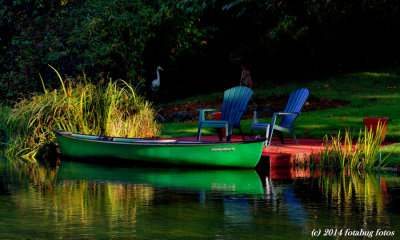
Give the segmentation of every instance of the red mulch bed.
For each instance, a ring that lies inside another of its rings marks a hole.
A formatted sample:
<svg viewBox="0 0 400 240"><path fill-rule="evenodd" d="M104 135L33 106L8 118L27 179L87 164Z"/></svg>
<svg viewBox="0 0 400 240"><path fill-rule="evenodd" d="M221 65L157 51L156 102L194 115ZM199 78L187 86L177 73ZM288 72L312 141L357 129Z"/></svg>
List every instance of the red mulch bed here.
<svg viewBox="0 0 400 240"><path fill-rule="evenodd" d="M175 105L169 105L162 108L157 111L159 117L165 121L162 122L178 122L197 121L198 113L197 109L204 109L221 108L222 104L222 98L208 101L191 101L183 104ZM285 108L288 101L288 97L274 96L275 97L262 98L258 98L252 99L248 105L248 109L252 109L257 105L258 110L264 109L281 111ZM330 108L336 108L342 106L348 105L350 101L334 99L322 98L316 98L311 96L306 103L301 112L306 112L325 109ZM253 117L253 112L249 112L243 115L243 119L248 119ZM186 117L179 117L184 115Z"/></svg>

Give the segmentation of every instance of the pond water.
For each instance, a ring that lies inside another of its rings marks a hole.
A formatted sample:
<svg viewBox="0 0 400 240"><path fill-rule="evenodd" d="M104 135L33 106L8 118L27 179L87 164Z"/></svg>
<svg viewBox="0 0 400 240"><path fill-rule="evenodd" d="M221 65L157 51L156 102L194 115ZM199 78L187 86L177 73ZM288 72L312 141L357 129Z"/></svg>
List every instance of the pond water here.
<svg viewBox="0 0 400 240"><path fill-rule="evenodd" d="M312 172L304 169L279 169L267 170L262 173L252 170L221 170L127 167L114 167L87 163L63 161L56 167L45 166L16 160L10 161L2 158L0 165L0 239L57 239L252 239L307 239L315 238L340 239L369 239L369 234L374 239L400 239L400 179L397 173L382 172L369 174L356 172L348 174ZM323 237L324 234L332 237Z"/></svg>

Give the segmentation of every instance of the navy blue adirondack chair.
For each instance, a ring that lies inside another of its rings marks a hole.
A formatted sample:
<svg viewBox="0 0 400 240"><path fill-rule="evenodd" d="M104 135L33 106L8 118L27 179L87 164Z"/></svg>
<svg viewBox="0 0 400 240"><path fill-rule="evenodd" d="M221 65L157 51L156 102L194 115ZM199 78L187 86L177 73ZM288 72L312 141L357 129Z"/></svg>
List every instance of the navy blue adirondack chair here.
<svg viewBox="0 0 400 240"><path fill-rule="evenodd" d="M199 119L198 131L197 140L200 141L201 133L202 128L215 128L220 129L225 128L225 133L226 141L230 141L232 133L232 128L238 128L243 139L245 139L240 125L240 121L243 114L251 97L252 93L252 89L242 86L237 86L239 87L234 87L225 91L224 94L222 109L199 109L198 111L200 112ZM221 111L221 120L205 120L205 112L213 112L216 111ZM220 130L218 135L220 140L222 140L222 135Z"/></svg>
<svg viewBox="0 0 400 240"><path fill-rule="evenodd" d="M282 132L289 132L293 137L297 145L299 145L294 132L293 128L293 124L298 116L309 95L309 89L303 88L292 92L289 99L286 107L284 111L274 112L271 123L262 123L258 122L258 113L264 111L255 111L253 119L250 136L254 135L253 134L253 130L263 130L268 132L266 137L270 142L274 130L278 131L279 137L281 142L284 143ZM278 116L282 116L280 121L277 125L276 122Z"/></svg>

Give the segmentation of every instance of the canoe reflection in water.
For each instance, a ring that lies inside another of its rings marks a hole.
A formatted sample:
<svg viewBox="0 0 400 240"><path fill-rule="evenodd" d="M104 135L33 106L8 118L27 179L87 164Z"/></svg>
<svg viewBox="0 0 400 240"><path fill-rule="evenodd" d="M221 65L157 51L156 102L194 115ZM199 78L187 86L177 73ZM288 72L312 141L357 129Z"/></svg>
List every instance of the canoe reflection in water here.
<svg viewBox="0 0 400 240"><path fill-rule="evenodd" d="M262 181L256 171L251 169L202 169L180 168L141 168L137 167L133 168L114 168L95 164L67 161L63 161L60 166L58 174L58 179L83 180L99 180L104 181L143 184L149 184L155 187L162 187L198 190L206 192L220 192L224 194L250 194L264 196L264 189Z"/></svg>
<svg viewBox="0 0 400 240"><path fill-rule="evenodd" d="M158 189L166 189L161 191L174 191L197 194L200 205L207 209L206 204L217 204L221 198L224 212L224 222L230 226L235 225L239 228L246 228L250 227L252 220L252 213L250 199L261 200L267 196L270 198L271 193L265 191L273 190L270 186L266 187L264 182L265 176L261 177L254 169L199 169L177 168L114 168L101 165L79 162L67 161L63 161L59 167L58 180L62 181L79 180L84 180L93 182L133 184L152 187ZM152 192L161 192L157 190Z"/></svg>
<svg viewBox="0 0 400 240"><path fill-rule="evenodd" d="M178 207L185 209L189 207L195 211L203 209L214 209L219 212L219 205L223 210L223 221L226 226L234 225L241 229L248 227L253 224L259 214L259 209L275 212L288 223L294 226L302 227L314 221L310 216L318 214L318 209L331 206L351 213L352 209L347 206L356 206L368 215L384 212L387 199L386 182L384 177L366 174L359 176L355 173L348 176L338 173L334 174L304 169L279 169L279 173L273 171L262 174L250 169L212 169L166 168L116 168L93 164L63 161L60 166L57 178L62 181L77 180L89 180L89 182L142 186L152 190L154 195L148 201L148 205L154 205L161 201L171 201L171 195L178 199ZM349 199L343 202L339 199Z"/></svg>

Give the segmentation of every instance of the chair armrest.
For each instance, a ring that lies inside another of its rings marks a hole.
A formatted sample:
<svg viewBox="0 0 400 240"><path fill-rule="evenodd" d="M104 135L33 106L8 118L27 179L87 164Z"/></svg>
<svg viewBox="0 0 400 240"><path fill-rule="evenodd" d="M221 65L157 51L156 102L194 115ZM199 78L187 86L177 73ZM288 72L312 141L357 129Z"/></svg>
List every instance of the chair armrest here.
<svg viewBox="0 0 400 240"><path fill-rule="evenodd" d="M197 111L201 112L201 111L205 112L214 111L221 111L221 109L197 109Z"/></svg>
<svg viewBox="0 0 400 240"><path fill-rule="evenodd" d="M271 124L273 125L271 126L274 126L276 122L276 120L278 115L290 115L292 114L297 115L302 113L298 112L275 112L273 115Z"/></svg>
<svg viewBox="0 0 400 240"><path fill-rule="evenodd" d="M278 111L268 110L256 110L253 112L262 113L274 113Z"/></svg>
<svg viewBox="0 0 400 240"><path fill-rule="evenodd" d="M205 112L212 112L219 111L222 109L197 109L198 112L199 110L199 122L205 121Z"/></svg>
<svg viewBox="0 0 400 240"><path fill-rule="evenodd" d="M296 114L297 115L302 113L300 112L276 112L273 114L277 113L275 114L281 115L285 115Z"/></svg>
<svg viewBox="0 0 400 240"><path fill-rule="evenodd" d="M284 111L280 112L266 111L254 111L253 122L254 123L258 123L258 113L273 113L272 122L274 124L275 124L277 116L280 115L289 115L293 114L298 115L302 113L300 112L282 112Z"/></svg>
<svg viewBox="0 0 400 240"><path fill-rule="evenodd" d="M260 110L257 110L253 112L257 114L260 113L278 113L279 115L294 114L301 114L301 112L291 112L275 111Z"/></svg>
<svg viewBox="0 0 400 240"><path fill-rule="evenodd" d="M255 110L254 112L253 119L253 123L258 123L258 114L261 113L276 113L276 111L262 110Z"/></svg>

